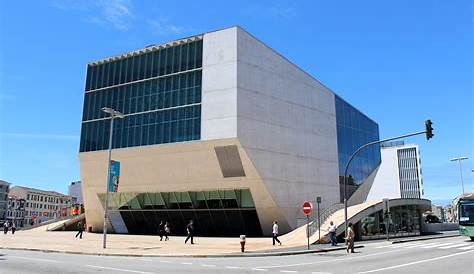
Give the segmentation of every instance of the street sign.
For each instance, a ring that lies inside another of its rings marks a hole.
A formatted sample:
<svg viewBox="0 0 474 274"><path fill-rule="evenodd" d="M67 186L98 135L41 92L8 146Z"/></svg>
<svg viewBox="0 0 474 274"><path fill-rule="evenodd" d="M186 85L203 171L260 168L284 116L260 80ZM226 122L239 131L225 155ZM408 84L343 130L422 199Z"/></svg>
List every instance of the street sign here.
<svg viewBox="0 0 474 274"><path fill-rule="evenodd" d="M312 210L312 206L310 202L309 201L305 201L303 204L303 213L306 215L310 215Z"/></svg>

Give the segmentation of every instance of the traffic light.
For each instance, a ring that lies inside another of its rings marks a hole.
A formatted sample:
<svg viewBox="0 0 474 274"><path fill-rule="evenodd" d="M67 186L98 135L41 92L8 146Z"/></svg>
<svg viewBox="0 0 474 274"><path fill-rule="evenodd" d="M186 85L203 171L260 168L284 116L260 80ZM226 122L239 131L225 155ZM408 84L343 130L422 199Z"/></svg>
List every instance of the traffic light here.
<svg viewBox="0 0 474 274"><path fill-rule="evenodd" d="M434 136L435 135L431 132L433 131L432 124L431 120L426 120L425 123L425 131L427 140L428 140Z"/></svg>

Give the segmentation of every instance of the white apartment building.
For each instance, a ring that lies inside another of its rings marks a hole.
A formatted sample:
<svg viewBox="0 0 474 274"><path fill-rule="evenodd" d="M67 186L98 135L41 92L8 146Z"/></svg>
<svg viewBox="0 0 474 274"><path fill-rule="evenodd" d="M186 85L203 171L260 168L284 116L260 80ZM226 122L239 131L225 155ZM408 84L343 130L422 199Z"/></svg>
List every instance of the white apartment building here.
<svg viewBox="0 0 474 274"><path fill-rule="evenodd" d="M401 142L384 143L381 148L381 155L382 161L374 180L370 192L368 193L367 200L374 200L386 198L394 199L397 198L423 198L424 194L423 187L420 153L418 145L414 144L405 144Z"/></svg>

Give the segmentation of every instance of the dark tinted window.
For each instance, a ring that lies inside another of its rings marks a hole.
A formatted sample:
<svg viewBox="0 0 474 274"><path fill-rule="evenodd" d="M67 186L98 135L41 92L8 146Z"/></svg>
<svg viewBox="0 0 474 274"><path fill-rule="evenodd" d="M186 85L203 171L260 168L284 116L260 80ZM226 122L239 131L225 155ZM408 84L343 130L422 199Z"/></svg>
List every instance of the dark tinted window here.
<svg viewBox="0 0 474 274"><path fill-rule="evenodd" d="M105 113L99 110L103 107L112 107L127 115L124 119L114 122L113 148L147 145L194 140L200 139L201 70L187 71L201 65L202 52L202 41L165 48L99 65L89 65L86 80L86 91L91 90L85 94L81 132L80 152L108 149L109 121Z"/></svg>

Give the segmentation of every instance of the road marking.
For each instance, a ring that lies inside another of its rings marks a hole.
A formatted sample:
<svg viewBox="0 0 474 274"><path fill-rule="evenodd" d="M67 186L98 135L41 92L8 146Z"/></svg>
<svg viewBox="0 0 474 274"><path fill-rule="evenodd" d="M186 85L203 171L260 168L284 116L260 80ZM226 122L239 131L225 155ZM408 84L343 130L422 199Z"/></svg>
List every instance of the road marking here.
<svg viewBox="0 0 474 274"><path fill-rule="evenodd" d="M156 274L156 273L141 271L134 270L124 269L109 267L100 266L92 265L86 265L87 267L103 269L107 270L111 270L118 271L134 273L147 274Z"/></svg>
<svg viewBox="0 0 474 274"><path fill-rule="evenodd" d="M14 256L6 255L11 258L15 258L27 260L40 261L54 263L60 263L59 261L46 259L34 258L18 256Z"/></svg>
<svg viewBox="0 0 474 274"><path fill-rule="evenodd" d="M162 260L159 261L162 263L170 263L170 261Z"/></svg>
<svg viewBox="0 0 474 274"><path fill-rule="evenodd" d="M252 268L252 270L257 271L268 271L268 269L258 268Z"/></svg>
<svg viewBox="0 0 474 274"><path fill-rule="evenodd" d="M280 272L285 273L296 273L299 271L285 270L280 270Z"/></svg>
<svg viewBox="0 0 474 274"><path fill-rule="evenodd" d="M154 260L146 258L145 258L141 258L142 261L147 261L150 262Z"/></svg>
<svg viewBox="0 0 474 274"><path fill-rule="evenodd" d="M470 246L458 248L458 249L463 250L469 250L474 248L474 245L470 245Z"/></svg>
<svg viewBox="0 0 474 274"><path fill-rule="evenodd" d="M333 273L327 272L312 272L312 274L331 274Z"/></svg>
<svg viewBox="0 0 474 274"><path fill-rule="evenodd" d="M410 243L408 244L393 244L388 247L393 249L396 248L400 248L414 246L420 245L420 243Z"/></svg>
<svg viewBox="0 0 474 274"><path fill-rule="evenodd" d="M185 265L191 265L194 263L187 262L183 262L180 264Z"/></svg>
<svg viewBox="0 0 474 274"><path fill-rule="evenodd" d="M406 247L405 245L403 248L411 249L409 248L419 248L425 246L432 245L430 244L423 243L415 245L414 245Z"/></svg>
<svg viewBox="0 0 474 274"><path fill-rule="evenodd" d="M227 266L224 268L231 269L241 269L241 267L233 266Z"/></svg>
<svg viewBox="0 0 474 274"><path fill-rule="evenodd" d="M297 266L310 265L324 263L330 263L340 261L352 260L380 255L386 254L389 253L399 252L402 250L400 249L396 249L398 250L393 250L389 251L376 253L367 255L356 256L343 258L339 259L325 260L327 261L310 262L293 264L283 265L262 266L256 267L259 269L263 269L280 268Z"/></svg>
<svg viewBox="0 0 474 274"><path fill-rule="evenodd" d="M462 255L469 253L474 252L474 250L470 251L466 251L452 254L423 260L413 262L397 265L392 266L388 267L371 270L354 273L356 274L360 274L377 272L387 270L399 268L412 265L423 263L427 262L434 261L451 257Z"/></svg>
<svg viewBox="0 0 474 274"><path fill-rule="evenodd" d="M216 267L216 265L202 264L201 265L201 266L206 267Z"/></svg>
<svg viewBox="0 0 474 274"><path fill-rule="evenodd" d="M467 243L461 243L457 244L451 245L440 247L438 248L442 249L448 249L453 248L460 247L468 245Z"/></svg>
<svg viewBox="0 0 474 274"><path fill-rule="evenodd" d="M440 247L442 246L451 245L454 243L450 242L448 243L437 243L426 246L420 247L423 248L427 248L425 249L430 248Z"/></svg>

